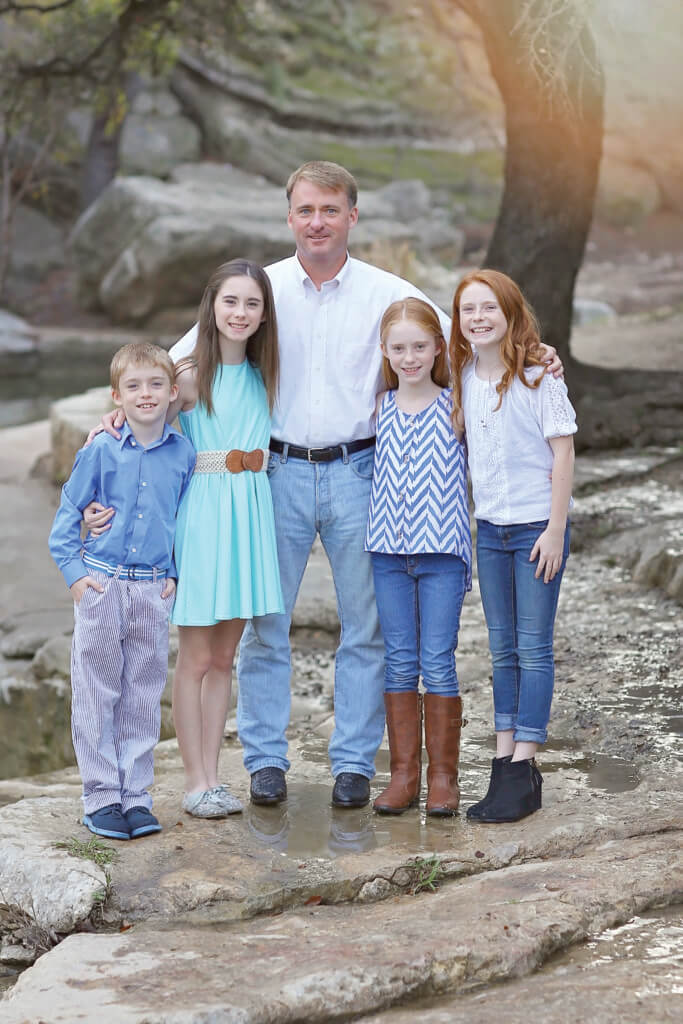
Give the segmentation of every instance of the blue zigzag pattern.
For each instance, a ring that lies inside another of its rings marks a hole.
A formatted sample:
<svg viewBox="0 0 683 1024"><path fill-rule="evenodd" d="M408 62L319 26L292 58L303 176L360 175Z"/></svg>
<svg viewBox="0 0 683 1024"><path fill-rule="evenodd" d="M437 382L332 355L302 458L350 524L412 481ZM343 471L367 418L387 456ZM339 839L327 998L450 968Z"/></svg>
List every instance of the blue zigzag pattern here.
<svg viewBox="0 0 683 1024"><path fill-rule="evenodd" d="M467 494L465 450L455 439L450 422L451 403L448 391L444 390L434 403L417 415L407 416L398 409L393 393L389 393L382 402L377 419L377 442L366 546L367 550L404 553L437 552L457 554L471 566L471 542Z"/></svg>

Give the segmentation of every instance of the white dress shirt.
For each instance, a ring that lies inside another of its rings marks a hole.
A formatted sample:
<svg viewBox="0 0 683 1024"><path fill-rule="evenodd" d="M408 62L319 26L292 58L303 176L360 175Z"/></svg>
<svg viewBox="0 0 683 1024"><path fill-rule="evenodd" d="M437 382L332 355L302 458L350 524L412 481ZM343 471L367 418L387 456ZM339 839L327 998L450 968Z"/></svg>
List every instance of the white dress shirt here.
<svg viewBox="0 0 683 1024"><path fill-rule="evenodd" d="M338 274L318 291L295 254L265 268L273 287L278 327L280 359L279 397L273 412L272 437L301 447L321 447L373 436L376 395L383 388L379 339L379 325L384 311L393 301L413 296L429 302L438 312L445 338L449 337L451 320L426 296L406 280L349 256ZM191 352L196 340L196 325L171 348L171 356L176 361Z"/></svg>

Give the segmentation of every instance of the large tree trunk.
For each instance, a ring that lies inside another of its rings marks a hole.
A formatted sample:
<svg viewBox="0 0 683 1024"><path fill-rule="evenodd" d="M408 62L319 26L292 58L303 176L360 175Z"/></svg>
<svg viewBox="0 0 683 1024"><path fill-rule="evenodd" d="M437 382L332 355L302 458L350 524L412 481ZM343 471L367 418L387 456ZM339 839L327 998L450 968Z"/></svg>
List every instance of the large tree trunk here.
<svg viewBox="0 0 683 1024"><path fill-rule="evenodd" d="M505 104L506 144L504 193L485 263L510 275L520 286L537 313L545 341L557 348L572 378L574 367L569 349L574 283L582 261L591 220L601 154L603 127L603 78L590 30L573 0L503 0L471 0L463 5L481 28L491 70ZM525 9L529 20L521 21Z"/></svg>
<svg viewBox="0 0 683 1024"><path fill-rule="evenodd" d="M594 42L585 14L589 6L581 0L454 0L480 28L493 75L505 104L506 148L504 194L486 258L486 266L502 270L516 280L536 311L545 341L556 347L565 365L572 399L577 409L579 424L578 447L605 447L675 443L683 428L683 401L679 378L657 371L610 370L577 362L569 351L574 287L591 222L602 147L604 81Z"/></svg>

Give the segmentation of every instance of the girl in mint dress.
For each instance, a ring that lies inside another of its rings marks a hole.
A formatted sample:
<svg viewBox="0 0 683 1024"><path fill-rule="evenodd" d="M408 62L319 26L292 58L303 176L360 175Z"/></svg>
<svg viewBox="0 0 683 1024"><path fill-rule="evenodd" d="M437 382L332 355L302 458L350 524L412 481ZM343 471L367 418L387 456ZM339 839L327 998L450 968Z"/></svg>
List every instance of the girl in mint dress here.
<svg viewBox="0 0 683 1024"><path fill-rule="evenodd" d="M270 433L270 415L278 383L278 349L274 306L269 280L258 264L236 259L218 268L209 280L200 305L198 327L174 347L179 395L171 410L197 451L197 465L178 512L175 543L178 584L172 620L179 628L179 649L173 688L174 721L185 772L184 810L197 817L220 817L243 810L241 804L218 779L218 760L229 703L234 655L247 618L283 612L270 485L265 471Z"/></svg>

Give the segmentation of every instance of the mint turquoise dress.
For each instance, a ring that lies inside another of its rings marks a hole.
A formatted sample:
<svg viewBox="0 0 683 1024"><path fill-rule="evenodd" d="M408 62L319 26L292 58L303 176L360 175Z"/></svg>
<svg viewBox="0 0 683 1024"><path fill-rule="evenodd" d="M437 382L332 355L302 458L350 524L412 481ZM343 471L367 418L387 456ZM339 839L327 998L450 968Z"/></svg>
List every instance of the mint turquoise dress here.
<svg viewBox="0 0 683 1024"><path fill-rule="evenodd" d="M178 509L175 543L175 557L178 573L177 592L171 622L185 626L209 626L223 620L250 618L284 611L279 574L271 492L267 473L246 471L234 474L227 471L218 473L194 473ZM190 412L178 414L181 427L197 451L269 448L270 420L265 388L259 371L246 360L238 365L223 365L217 372L213 387L214 414L210 416L200 402Z"/></svg>

